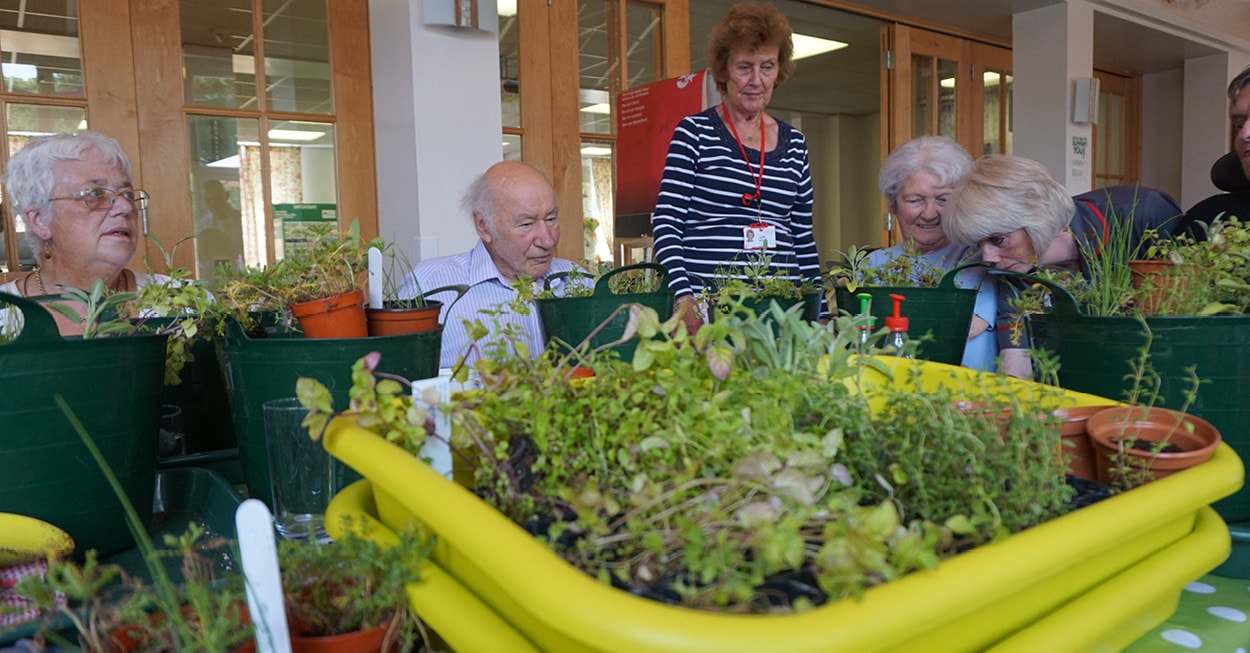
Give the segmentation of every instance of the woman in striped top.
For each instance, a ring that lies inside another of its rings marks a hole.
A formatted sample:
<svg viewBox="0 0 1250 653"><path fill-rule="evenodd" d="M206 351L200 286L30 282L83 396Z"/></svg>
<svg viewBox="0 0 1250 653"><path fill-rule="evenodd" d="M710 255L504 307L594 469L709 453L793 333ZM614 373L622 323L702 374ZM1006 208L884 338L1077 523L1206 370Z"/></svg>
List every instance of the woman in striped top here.
<svg viewBox="0 0 1250 653"><path fill-rule="evenodd" d="M702 323L694 296L718 270L735 270L735 276L744 277L742 269L768 255L771 273L799 282L820 277L820 266L812 231L813 194L806 142L802 132L765 113L773 88L789 77L794 68L790 22L771 4L739 4L734 6L709 37L707 52L711 73L724 101L719 105L681 120L671 140L652 223L656 257L668 270L677 306L692 334Z"/></svg>

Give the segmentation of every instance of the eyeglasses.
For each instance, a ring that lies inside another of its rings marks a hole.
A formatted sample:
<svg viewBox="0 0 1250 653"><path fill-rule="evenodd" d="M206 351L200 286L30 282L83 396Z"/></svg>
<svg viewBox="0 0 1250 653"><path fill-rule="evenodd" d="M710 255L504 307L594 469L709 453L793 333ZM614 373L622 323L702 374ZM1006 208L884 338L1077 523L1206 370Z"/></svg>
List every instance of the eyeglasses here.
<svg viewBox="0 0 1250 653"><path fill-rule="evenodd" d="M127 189L119 191L108 187L94 187L75 194L65 196L49 198L49 201L64 200L81 200L86 207L92 211L111 208L118 197L125 199L137 210L146 209L149 198L149 194L145 191L138 189Z"/></svg>

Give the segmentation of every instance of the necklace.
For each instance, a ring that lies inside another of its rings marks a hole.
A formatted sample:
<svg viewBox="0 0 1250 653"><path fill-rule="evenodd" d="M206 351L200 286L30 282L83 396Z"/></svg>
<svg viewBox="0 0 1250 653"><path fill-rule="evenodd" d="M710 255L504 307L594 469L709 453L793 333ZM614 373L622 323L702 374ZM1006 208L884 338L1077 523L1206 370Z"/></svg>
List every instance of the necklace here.
<svg viewBox="0 0 1250 653"><path fill-rule="evenodd" d="M124 268L115 283L110 286L110 290L114 292L119 292L124 288L127 283L126 270ZM41 295L48 295L45 286L39 267L35 267L33 271L34 276Z"/></svg>
<svg viewBox="0 0 1250 653"><path fill-rule="evenodd" d="M43 280L40 271L40 267L34 267L34 275L41 295L45 295L47 294Z"/></svg>

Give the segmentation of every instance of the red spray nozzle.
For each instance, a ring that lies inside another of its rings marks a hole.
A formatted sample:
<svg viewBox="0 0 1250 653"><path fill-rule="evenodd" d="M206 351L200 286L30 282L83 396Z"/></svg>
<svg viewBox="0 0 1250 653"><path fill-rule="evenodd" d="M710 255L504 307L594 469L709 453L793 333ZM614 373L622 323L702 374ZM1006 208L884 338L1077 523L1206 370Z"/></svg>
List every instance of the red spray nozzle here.
<svg viewBox="0 0 1250 653"><path fill-rule="evenodd" d="M908 318L901 316L901 304L905 299L904 295L892 293L889 296L893 302L893 315L885 318L885 326L892 332L904 332L908 330Z"/></svg>

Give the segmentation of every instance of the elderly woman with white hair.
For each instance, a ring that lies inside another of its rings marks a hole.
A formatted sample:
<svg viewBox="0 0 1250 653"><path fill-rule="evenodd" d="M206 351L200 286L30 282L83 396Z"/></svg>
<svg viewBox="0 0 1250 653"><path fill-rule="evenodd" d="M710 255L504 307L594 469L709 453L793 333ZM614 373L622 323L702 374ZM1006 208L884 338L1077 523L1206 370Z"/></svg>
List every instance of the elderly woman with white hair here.
<svg viewBox="0 0 1250 653"><path fill-rule="evenodd" d="M938 270L947 271L978 256L976 250L951 240L943 230L943 212L953 187L974 169L973 160L959 143L943 136L922 136L903 143L888 156L879 170L878 185L890 211L897 221L904 241L891 247L872 251L865 262L872 267L881 267L891 260L903 256L913 256L919 264ZM994 371L997 343L992 327L996 312L996 299L993 281L980 268L961 271L956 279L956 286L979 289L961 364L974 369Z"/></svg>
<svg viewBox="0 0 1250 653"><path fill-rule="evenodd" d="M64 288L90 289L99 279L110 292L136 291L155 277L127 269L143 235L138 212L147 206L148 194L132 185L130 161L114 139L94 131L59 133L34 138L10 159L3 180L13 216L21 216L39 261L32 270L1 286L0 292L27 297L61 294ZM81 325L54 311L62 335L80 335Z"/></svg>
<svg viewBox="0 0 1250 653"><path fill-rule="evenodd" d="M1039 266L1059 267L1090 276L1086 256L1101 249L1114 233L1127 239L1120 251L1134 251L1145 239L1148 231L1164 237L1187 230L1190 222L1173 199L1161 191L1129 184L1098 189L1072 197L1047 167L1029 158L1007 155L991 155L978 160L972 173L957 184L947 205L944 223L946 233L956 242L979 247L983 260L1003 269L1026 273ZM1020 315L1013 314L1003 295L1007 284L1000 281L998 328L1001 372L1027 379L1033 372L1027 352L1028 344Z"/></svg>

